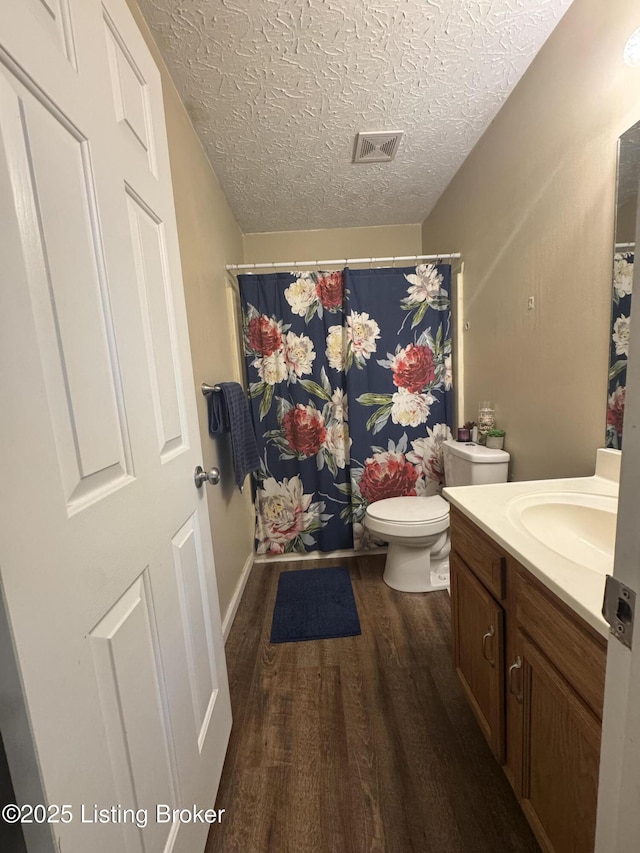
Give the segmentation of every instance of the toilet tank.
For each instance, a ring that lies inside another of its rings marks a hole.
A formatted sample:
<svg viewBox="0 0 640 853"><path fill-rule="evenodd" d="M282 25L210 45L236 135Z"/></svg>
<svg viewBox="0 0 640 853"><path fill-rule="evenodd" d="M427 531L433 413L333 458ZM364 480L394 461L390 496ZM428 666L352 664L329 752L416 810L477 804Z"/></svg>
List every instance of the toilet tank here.
<svg viewBox="0 0 640 853"><path fill-rule="evenodd" d="M508 467L510 455L503 450L492 449L472 443L458 442L454 440L447 440L442 444L446 486L476 485L506 482L508 477Z"/></svg>

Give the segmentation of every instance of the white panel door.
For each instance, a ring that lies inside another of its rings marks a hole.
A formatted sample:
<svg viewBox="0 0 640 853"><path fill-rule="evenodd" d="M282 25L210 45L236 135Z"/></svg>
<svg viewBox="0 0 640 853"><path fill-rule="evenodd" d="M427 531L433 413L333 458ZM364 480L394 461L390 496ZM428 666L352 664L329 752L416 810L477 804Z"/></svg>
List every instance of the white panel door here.
<svg viewBox="0 0 640 853"><path fill-rule="evenodd" d="M631 649L610 638L608 645L595 846L596 853L623 853L639 846L640 832L640 717L640 526L638 522L638 508L640 504L640 311L636 306L631 319L631 343L627 367L624 421L624 446L622 454L614 569L613 575L637 594ZM637 307L640 303L640 263L636 262L634 266L633 286ZM636 219L636 245L640 240L640 187L638 185Z"/></svg>
<svg viewBox="0 0 640 853"><path fill-rule="evenodd" d="M212 808L232 722L205 492L196 490L192 473L201 460L159 73L123 0L11 0L0 11L0 559L2 590L19 678L46 801L71 807L72 821L51 824L48 842L66 853L202 851L209 827L203 822L156 821L158 804L172 808ZM11 712L1 708L4 740L11 739ZM95 809L112 810L104 823Z"/></svg>

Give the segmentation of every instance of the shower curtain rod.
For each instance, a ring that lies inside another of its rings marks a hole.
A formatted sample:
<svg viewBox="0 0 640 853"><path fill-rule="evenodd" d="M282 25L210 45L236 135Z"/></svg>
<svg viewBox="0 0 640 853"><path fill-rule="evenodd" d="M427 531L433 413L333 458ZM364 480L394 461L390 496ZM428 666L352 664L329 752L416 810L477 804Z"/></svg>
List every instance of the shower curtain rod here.
<svg viewBox="0 0 640 853"><path fill-rule="evenodd" d="M345 266L352 264L394 263L400 261L440 260L461 258L461 253L444 253L442 254L418 255L365 258L349 258L328 260L255 263L256 264L227 264L225 268L229 271L251 270L261 268L269 269L282 268L287 269L297 267L316 267L340 265Z"/></svg>

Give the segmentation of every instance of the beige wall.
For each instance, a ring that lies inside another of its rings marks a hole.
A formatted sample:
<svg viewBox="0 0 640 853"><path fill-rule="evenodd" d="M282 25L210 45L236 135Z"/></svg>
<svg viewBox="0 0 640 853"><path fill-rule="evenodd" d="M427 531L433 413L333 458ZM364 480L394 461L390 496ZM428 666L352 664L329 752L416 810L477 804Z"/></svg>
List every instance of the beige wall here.
<svg viewBox="0 0 640 853"><path fill-rule="evenodd" d="M245 262L278 262L312 260L327 260L361 257L408 255L421 253L421 226L417 225L400 225L299 231L244 234L244 250Z"/></svg>
<svg viewBox="0 0 640 853"><path fill-rule="evenodd" d="M180 250L202 445L204 467L218 466L222 474L221 486L208 489L208 501L214 548L221 613L224 620L244 566L253 552L253 514L248 487L243 496L235 485L228 437L212 440L207 431L206 402L199 390L201 382L240 381L238 346L232 320L232 294L228 285L225 264L242 262L243 253L241 232L202 148L165 66L134 0L127 0L161 71Z"/></svg>
<svg viewBox="0 0 640 853"><path fill-rule="evenodd" d="M513 473L516 479L593 474L595 451L604 439L617 136L640 118L640 68L628 68L621 57L627 38L640 23L637 0L617 0L614 5L597 0L575 1L423 225L423 251L438 251L442 245L464 253L464 318L471 326L464 334L465 417L475 419L479 399L495 400L499 425L507 430L507 449L513 453ZM535 310L526 308L529 296L535 297Z"/></svg>

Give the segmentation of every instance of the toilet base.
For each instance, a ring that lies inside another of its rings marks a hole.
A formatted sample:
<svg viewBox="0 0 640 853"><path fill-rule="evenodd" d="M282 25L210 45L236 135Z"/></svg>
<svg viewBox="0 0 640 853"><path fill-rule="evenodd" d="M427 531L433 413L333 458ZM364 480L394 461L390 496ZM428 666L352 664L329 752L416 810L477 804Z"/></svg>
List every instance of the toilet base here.
<svg viewBox="0 0 640 853"><path fill-rule="evenodd" d="M383 579L389 587L402 592L428 592L446 589L449 587L449 548L443 548L441 555L431 559L429 552L423 548L408 546L398 542L389 542Z"/></svg>

